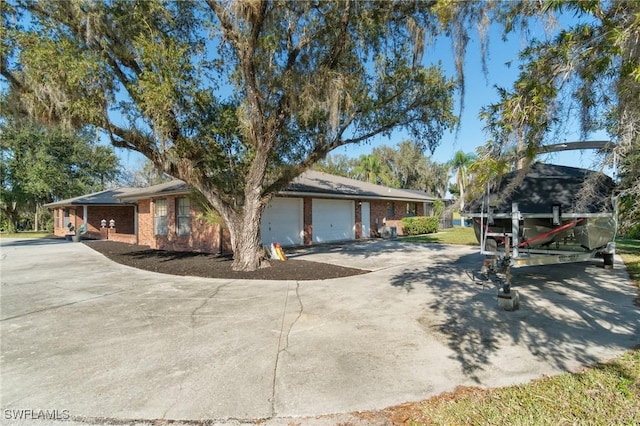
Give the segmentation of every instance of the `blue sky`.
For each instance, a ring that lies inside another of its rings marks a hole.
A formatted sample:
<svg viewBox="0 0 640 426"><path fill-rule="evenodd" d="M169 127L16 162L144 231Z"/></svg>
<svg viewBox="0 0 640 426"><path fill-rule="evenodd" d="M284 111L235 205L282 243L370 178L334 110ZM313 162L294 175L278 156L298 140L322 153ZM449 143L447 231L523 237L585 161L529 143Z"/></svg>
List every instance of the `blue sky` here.
<svg viewBox="0 0 640 426"><path fill-rule="evenodd" d="M540 25L529 30L528 38L518 34L503 42L498 28L493 28L490 34L487 62L488 74L483 74L480 44L477 38L472 39L469 43L465 60L465 92L464 107L458 132L445 133L440 143L430 158L441 164L452 159L456 151L461 150L467 153L475 153L476 148L484 144L488 138L483 129L485 124L477 117L483 106L499 101L495 85L509 89L518 76L519 50L527 46L532 37L544 38L544 31ZM598 168L597 158L592 151L586 150L548 154L538 158L542 161L569 166L588 168ZM408 138L404 133L396 132L391 139L381 137L364 144L340 148L333 152L355 157L370 153L375 146L383 145L394 146ZM455 75L453 60L454 54L449 40L444 40L425 53L424 62L441 62L444 69L451 76ZM578 120L568 123L562 140L554 141L558 143L576 141L580 140ZM608 140L608 136L604 132L591 135L588 140ZM459 108L457 100L458 94L456 94L456 108Z"/></svg>

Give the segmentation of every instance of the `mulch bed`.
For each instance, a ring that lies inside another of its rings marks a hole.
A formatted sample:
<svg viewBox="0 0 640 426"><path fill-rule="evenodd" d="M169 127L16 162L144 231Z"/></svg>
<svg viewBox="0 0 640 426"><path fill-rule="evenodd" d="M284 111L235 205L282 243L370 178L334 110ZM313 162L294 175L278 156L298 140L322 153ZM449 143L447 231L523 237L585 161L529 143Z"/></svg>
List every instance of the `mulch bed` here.
<svg viewBox="0 0 640 426"><path fill-rule="evenodd" d="M195 276L211 278L275 280L319 280L352 276L370 272L365 270L344 267L324 263L292 259L285 261L270 261L271 266L251 272L238 272L231 269L232 259L227 256L193 252L177 252L151 249L147 246L134 245L110 241L83 241L86 245L110 259L118 263L144 270L182 276Z"/></svg>

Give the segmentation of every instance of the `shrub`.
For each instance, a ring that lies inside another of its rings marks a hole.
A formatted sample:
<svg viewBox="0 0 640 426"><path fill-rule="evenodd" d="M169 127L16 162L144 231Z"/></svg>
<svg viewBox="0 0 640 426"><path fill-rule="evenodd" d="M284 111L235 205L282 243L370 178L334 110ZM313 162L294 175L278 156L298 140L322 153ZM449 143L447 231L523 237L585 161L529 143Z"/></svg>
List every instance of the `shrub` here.
<svg viewBox="0 0 640 426"><path fill-rule="evenodd" d="M406 235L418 235L437 232L439 225L439 218L436 216L418 216L414 217L406 217L402 219L403 233Z"/></svg>
<svg viewBox="0 0 640 426"><path fill-rule="evenodd" d="M624 234L627 238L640 240L640 223L639 223L630 227L625 230Z"/></svg>

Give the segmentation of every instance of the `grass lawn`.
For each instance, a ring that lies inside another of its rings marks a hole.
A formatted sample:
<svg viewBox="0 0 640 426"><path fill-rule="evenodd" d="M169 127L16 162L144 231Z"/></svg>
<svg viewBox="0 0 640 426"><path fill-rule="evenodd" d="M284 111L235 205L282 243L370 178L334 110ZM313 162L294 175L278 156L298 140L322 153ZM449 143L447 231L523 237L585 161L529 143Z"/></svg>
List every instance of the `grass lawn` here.
<svg viewBox="0 0 640 426"><path fill-rule="evenodd" d="M420 243L435 243L446 244L469 245L479 245L472 227L454 227L452 228L440 230L436 233L416 236L400 237L400 241Z"/></svg>
<svg viewBox="0 0 640 426"><path fill-rule="evenodd" d="M399 413L409 416L405 424L470 425L490 424L495 425L565 425L582 424L587 425L640 424L640 350L634 350L609 363L601 364L577 374L568 373L552 377L546 377L525 385L485 390L474 388L461 388L452 393L447 393L411 406L411 412L407 413L408 406L398 407Z"/></svg>
<svg viewBox="0 0 640 426"><path fill-rule="evenodd" d="M0 238L43 238L47 237L51 235L51 233L47 232L24 231L20 232L16 232L12 233L0 232Z"/></svg>
<svg viewBox="0 0 640 426"><path fill-rule="evenodd" d="M636 283L640 285L640 240L635 240L623 238L616 239L616 251L623 259L629 273Z"/></svg>

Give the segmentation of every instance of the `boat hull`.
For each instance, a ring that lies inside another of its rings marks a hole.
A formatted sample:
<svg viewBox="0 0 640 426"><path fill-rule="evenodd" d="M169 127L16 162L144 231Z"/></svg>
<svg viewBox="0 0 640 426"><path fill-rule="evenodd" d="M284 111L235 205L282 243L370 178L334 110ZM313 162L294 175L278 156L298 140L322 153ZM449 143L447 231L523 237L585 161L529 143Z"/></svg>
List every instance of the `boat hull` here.
<svg viewBox="0 0 640 426"><path fill-rule="evenodd" d="M553 225L550 219L526 218L521 222L519 237L519 248L542 248L554 245L577 245L586 250L595 250L606 246L608 242L612 241L615 235L615 221L613 217L592 217L588 218L578 218L573 220L565 221L559 225ZM493 225L485 226L490 234L508 234L512 232L512 219L494 219ZM493 247L504 245L504 237L493 235L487 238L492 241L488 244ZM474 231L479 243L481 243L481 222L477 217L474 221Z"/></svg>
<svg viewBox="0 0 640 426"><path fill-rule="evenodd" d="M613 241L615 236L616 222L613 217L599 217L597 218L589 218L581 225L576 227L574 233L576 239L581 246L587 249L592 250L606 246L608 242Z"/></svg>

